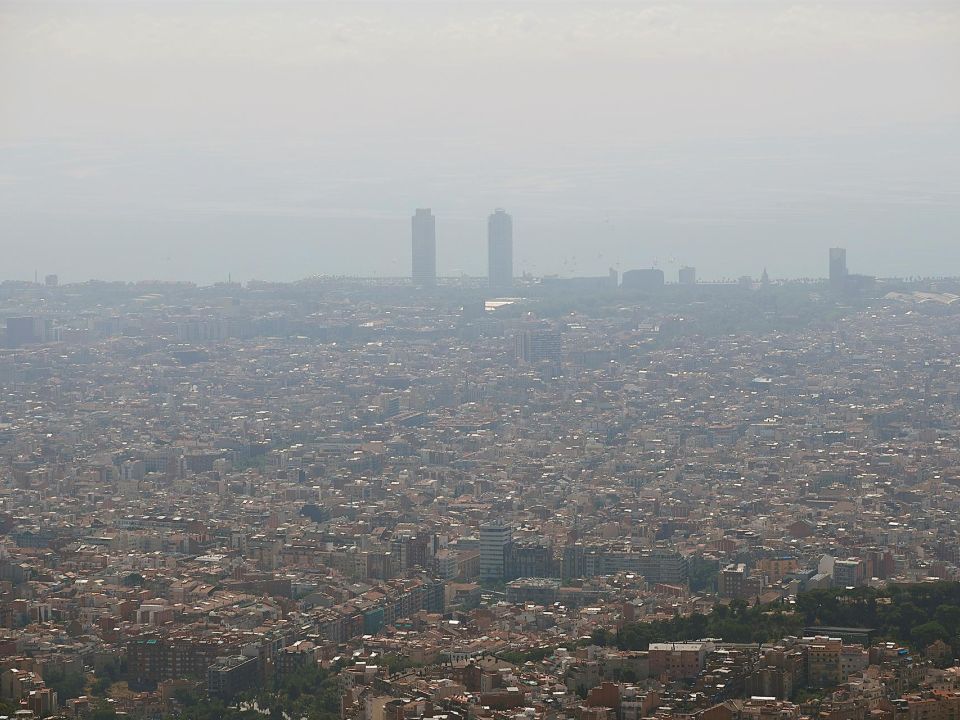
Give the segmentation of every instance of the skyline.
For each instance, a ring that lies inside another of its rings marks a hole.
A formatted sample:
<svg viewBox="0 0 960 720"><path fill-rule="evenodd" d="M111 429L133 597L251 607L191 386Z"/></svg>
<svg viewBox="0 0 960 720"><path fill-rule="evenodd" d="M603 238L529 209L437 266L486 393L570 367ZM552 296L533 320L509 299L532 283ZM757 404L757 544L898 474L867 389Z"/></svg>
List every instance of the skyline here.
<svg viewBox="0 0 960 720"><path fill-rule="evenodd" d="M319 273L273 282L295 282L312 278L391 279L410 279L415 286L434 287L439 279L486 279L491 290L509 290L516 280L544 278L590 278L588 273L549 273L536 274L526 271L513 271L513 217L502 208L496 208L487 216L487 273L478 275L462 272L458 274L444 274L438 270L438 255L443 243L438 241L436 231L436 217L430 208L416 208L410 219L410 263L408 272L384 275L356 273L325 274ZM714 277L707 268L705 278L693 263L677 263L672 257L668 268L663 267L656 261L646 266L624 267L618 262L599 275L603 277L615 272L618 278L631 271L658 270L664 283L681 285L731 283L755 277L748 271L730 276ZM771 278L780 282L825 280L833 284L848 276L876 278L883 280L923 280L952 279L959 277L945 273L930 275L907 274L878 276L862 272L850 273L846 263L846 247L829 247L826 275L790 276ZM53 285L108 280L94 277L62 283L59 273L35 270L33 282L40 285L41 277L54 279ZM206 283L183 278L168 279L158 278L126 278L127 282L186 281L202 286L223 282L222 278ZM237 278L237 282L252 281L271 281L266 277ZM764 265L760 277L766 282L769 278L768 267ZM20 278L0 278L0 282L24 280ZM232 281L232 273L228 273L227 280Z"/></svg>
<svg viewBox="0 0 960 720"><path fill-rule="evenodd" d="M487 264L484 220L491 207L509 207L517 220L516 273L599 274L609 268L698 265L703 279L730 277L763 265L775 277L819 275L821 249L843 244L871 275L960 273L960 96L946 91L960 66L960 7L938 2L854 4L531 3L403 4L13 2L0 7L0 238L8 253L4 274L27 279L38 266L66 277L182 279L208 283L228 276L290 281L305 274L386 275L406 259L409 209L429 204L441 218L440 275L482 275Z"/></svg>
<svg viewBox="0 0 960 720"><path fill-rule="evenodd" d="M813 224L809 218L778 231L796 241L783 247L757 239L746 245L736 236L735 226L720 224L701 234L670 243L653 234L647 242L632 242L615 218L598 216L593 221L573 220L544 247L542 238L551 232L552 223L542 217L520 218L523 239L514 245L514 274L574 276L605 274L608 269L626 270L641 267L660 267L670 276L686 264L698 267L698 280L717 281L747 273L751 255L776 278L789 279L821 277L820 256L830 247L841 245L874 265L862 271L880 277L927 277L960 276L960 253L954 252L953 234L940 243L902 241L892 252L878 256L872 236L835 233L815 242L800 237L802 228ZM302 218L251 214L231 239L218 233L208 238L209 257L194 265L177 267L176 258L191 250L190 234L168 237L168 248L147 247L146 256L159 249L152 261L125 266L130 272L95 272L94 265L84 262L85 247L61 247L62 266L17 261L31 257L27 252L8 264L21 272L2 279L26 279L35 272L53 272L70 279L72 268L90 268L89 274L72 277L76 282L89 279L186 280L203 284L222 281L224 276L283 282L314 275L340 275L352 277L385 277L408 274L395 272L396 265L409 250L409 210L405 215L364 220L345 217L310 221ZM485 277L488 264L486 211L479 208L475 215L436 213L443 220L436 240L438 277ZM112 220L113 229L154 239L162 227L188 226L199 217L157 218L143 223L120 216ZM342 242L360 250L354 258L329 265L330 256ZM103 248L111 257L127 249L123 237L106 242ZM259 244L268 237L272 248L289 254L260 258ZM331 228L313 238L301 225L313 222ZM859 227L865 218L847 216L837 227ZM643 220L652 226L669 224L653 214ZM213 268L218 249L221 257L223 271ZM302 273L304 267L315 267L316 272ZM33 256L49 259L47 251ZM239 236L242 244L230 245ZM56 222L55 215L42 220Z"/></svg>
<svg viewBox="0 0 960 720"><path fill-rule="evenodd" d="M541 279L589 279L606 278L614 273L620 286L624 273L658 271L665 285L696 285L735 284L746 279L786 283L803 282L823 282L834 284L848 278L903 282L953 280L960 279L960 275L939 274L931 275L912 274L877 276L861 272L851 272L846 262L846 247L828 247L827 271L825 275L770 277L766 265L757 277L749 272L716 278L702 278L696 265L684 264L665 270L657 265L621 269L609 267L608 272L597 275L546 273L538 276L528 272L512 274L506 283L502 257L494 260L492 255L503 255L503 247L493 249L492 242L505 240L500 227L494 234L493 222L506 218L507 262L512 254L512 216L499 207L488 217L488 273L479 275L461 273L457 275L445 275L436 270L436 258L439 246L435 234L435 218L431 208L417 208L411 218L411 262L408 272L392 275L340 274L313 274L282 281L273 281L258 277L233 279L232 273L227 276L227 283L262 282L293 283L314 279L378 280L411 281L413 285L426 289L436 287L439 280L485 280L490 290L510 290L518 280L535 281ZM224 283L222 278L209 283L197 282L183 278L168 280L157 278L116 279L94 278L64 280L57 272L43 272L36 268L32 280L21 278L0 278L0 283L30 282L39 286L54 287L91 282L164 283L184 282L203 287ZM501 278L492 280L494 263L500 265Z"/></svg>

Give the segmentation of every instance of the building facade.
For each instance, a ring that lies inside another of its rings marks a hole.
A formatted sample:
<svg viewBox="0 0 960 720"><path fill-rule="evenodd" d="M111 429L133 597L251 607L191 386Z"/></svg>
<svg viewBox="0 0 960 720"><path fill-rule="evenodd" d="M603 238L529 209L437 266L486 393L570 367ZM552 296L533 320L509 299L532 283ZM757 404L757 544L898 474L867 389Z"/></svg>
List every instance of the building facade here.
<svg viewBox="0 0 960 720"><path fill-rule="evenodd" d="M842 248L829 248L829 279L832 285L842 283L848 274L846 259L846 249Z"/></svg>
<svg viewBox="0 0 960 720"><path fill-rule="evenodd" d="M436 285L437 273L437 254L435 224L435 218L429 208L418 208L412 218L412 280L416 285L431 286Z"/></svg>
<svg viewBox="0 0 960 720"><path fill-rule="evenodd" d="M513 229L511 216L502 209L497 209L488 217L488 276L490 287L495 289L502 290L511 288L513 283Z"/></svg>
<svg viewBox="0 0 960 720"><path fill-rule="evenodd" d="M481 526L480 531L480 579L486 581L495 581L502 580L505 575L507 559L513 533L508 525L495 521Z"/></svg>

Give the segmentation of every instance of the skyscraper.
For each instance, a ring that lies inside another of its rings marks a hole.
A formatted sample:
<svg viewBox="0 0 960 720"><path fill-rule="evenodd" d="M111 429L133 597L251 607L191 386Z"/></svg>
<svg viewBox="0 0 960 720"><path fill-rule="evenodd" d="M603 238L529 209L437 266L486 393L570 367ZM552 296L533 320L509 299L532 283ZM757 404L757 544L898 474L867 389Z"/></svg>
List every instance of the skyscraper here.
<svg viewBox="0 0 960 720"><path fill-rule="evenodd" d="M846 261L846 250L843 248L830 248L829 253L829 277L830 283L835 285L842 283L847 276L848 272Z"/></svg>
<svg viewBox="0 0 960 720"><path fill-rule="evenodd" d="M488 217L488 275L490 288L507 289L513 286L513 248L512 217L502 209L497 209Z"/></svg>
<svg viewBox="0 0 960 720"><path fill-rule="evenodd" d="M679 284L684 285L696 285L696 271L694 267L688 266L680 267L678 274Z"/></svg>
<svg viewBox="0 0 960 720"><path fill-rule="evenodd" d="M436 247L435 218L429 208L418 208L412 218L412 279L415 285L431 286L435 285L437 276L436 261Z"/></svg>
<svg viewBox="0 0 960 720"><path fill-rule="evenodd" d="M537 364L549 361L558 365L562 362L562 340L560 332L544 328L523 329L516 335L516 356L522 363Z"/></svg>
<svg viewBox="0 0 960 720"><path fill-rule="evenodd" d="M511 526L499 521L493 521L480 526L480 580L492 581L503 580L505 573L505 566L508 552L512 538Z"/></svg>

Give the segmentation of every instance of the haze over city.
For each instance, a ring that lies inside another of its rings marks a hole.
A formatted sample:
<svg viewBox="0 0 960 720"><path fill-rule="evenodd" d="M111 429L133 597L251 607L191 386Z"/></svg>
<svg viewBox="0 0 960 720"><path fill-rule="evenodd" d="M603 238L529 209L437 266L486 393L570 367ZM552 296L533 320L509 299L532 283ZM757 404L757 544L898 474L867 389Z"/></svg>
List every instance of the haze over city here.
<svg viewBox="0 0 960 720"><path fill-rule="evenodd" d="M769 271L772 277L822 277L826 248L846 246L860 271L879 276L960 275L960 93L949 91L960 72L960 6L951 2L829 3L434 3L82 2L0 4L0 241L7 250L2 277L24 279L55 272L67 283L90 279L293 280L310 275L401 276L409 274L409 218L415 207L431 207L437 218L438 274L484 276L486 268L485 222L493 207L506 207L514 218L515 272L570 276L657 265L671 278L682 264L695 265L704 281Z"/></svg>
<svg viewBox="0 0 960 720"><path fill-rule="evenodd" d="M0 0L0 720L960 720L960 5L956 1L446 2L289 2L285 0Z"/></svg>

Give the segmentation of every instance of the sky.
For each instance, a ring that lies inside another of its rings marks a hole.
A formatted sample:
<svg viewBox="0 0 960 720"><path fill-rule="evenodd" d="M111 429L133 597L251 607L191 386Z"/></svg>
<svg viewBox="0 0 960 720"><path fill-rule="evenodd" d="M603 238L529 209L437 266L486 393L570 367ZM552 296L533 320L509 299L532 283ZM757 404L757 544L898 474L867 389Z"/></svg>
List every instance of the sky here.
<svg viewBox="0 0 960 720"><path fill-rule="evenodd" d="M416 207L432 207L437 220L439 274L486 274L486 215L501 206L514 217L515 271L570 276L657 266L673 281L680 265L693 265L704 280L759 275L765 267L773 278L826 276L828 247L846 246L850 270L879 276L960 275L960 2L894 2L566 2L266 2L216 0L0 2L0 279L28 279L56 272L64 283L90 279L293 280L313 275L402 276L410 271L410 217Z"/></svg>

